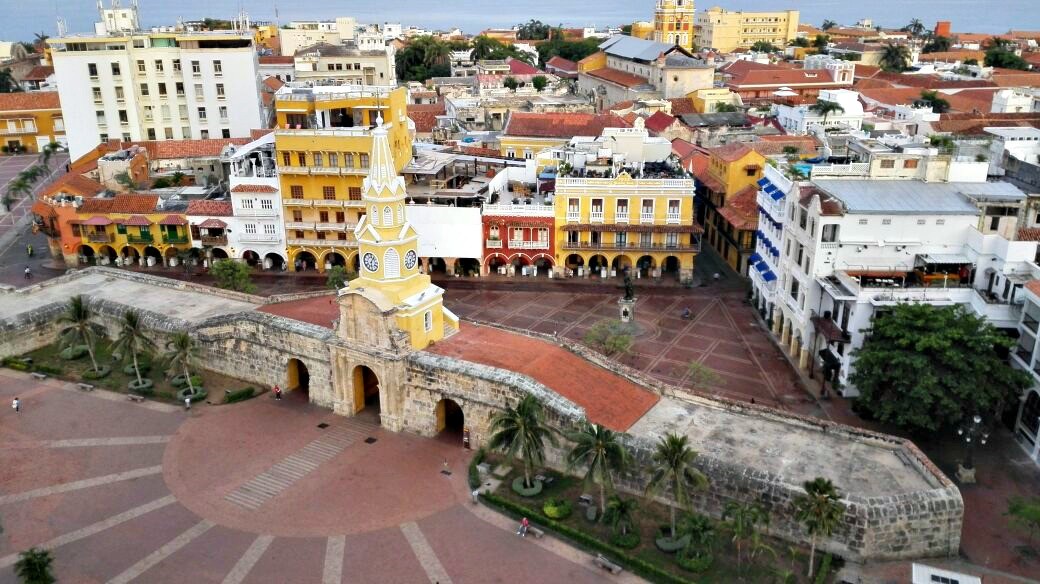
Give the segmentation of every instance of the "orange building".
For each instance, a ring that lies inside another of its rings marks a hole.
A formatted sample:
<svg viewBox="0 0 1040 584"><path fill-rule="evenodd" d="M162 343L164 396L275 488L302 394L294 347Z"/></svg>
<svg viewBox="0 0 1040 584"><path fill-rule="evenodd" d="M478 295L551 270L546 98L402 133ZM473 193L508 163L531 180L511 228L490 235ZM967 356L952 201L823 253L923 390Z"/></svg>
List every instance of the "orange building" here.
<svg viewBox="0 0 1040 584"><path fill-rule="evenodd" d="M5 152L17 149L29 152L40 152L42 148L53 141L66 146L65 128L58 93L53 91L41 92L0 93L0 136L2 136L2 146Z"/></svg>
<svg viewBox="0 0 1040 584"><path fill-rule="evenodd" d="M63 259L68 267L76 266L77 261L77 253L83 238L74 234L70 224L77 219L77 210L84 200L95 196L104 189L103 185L91 179L75 173L68 173L43 188L32 208L34 216L34 229L44 232L48 237L48 245L51 256L56 259Z"/></svg>

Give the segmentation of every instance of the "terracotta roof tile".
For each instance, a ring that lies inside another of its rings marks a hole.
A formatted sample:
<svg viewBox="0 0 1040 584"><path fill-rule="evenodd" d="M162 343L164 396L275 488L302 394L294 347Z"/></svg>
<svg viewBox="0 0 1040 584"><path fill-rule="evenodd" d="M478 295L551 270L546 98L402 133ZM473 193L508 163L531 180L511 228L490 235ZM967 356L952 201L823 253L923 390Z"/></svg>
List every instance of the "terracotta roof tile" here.
<svg viewBox="0 0 1040 584"><path fill-rule="evenodd" d="M669 100L671 104L671 115L676 116L697 113L694 108L692 99L686 98L673 98Z"/></svg>
<svg viewBox="0 0 1040 584"><path fill-rule="evenodd" d="M719 209L719 214L738 230L755 230L758 224L757 201L757 187L749 186L734 194L727 197L725 205Z"/></svg>
<svg viewBox="0 0 1040 584"><path fill-rule="evenodd" d="M749 146L741 142L735 142L727 145L709 149L711 154L727 162L734 162L748 155L752 150Z"/></svg>
<svg viewBox="0 0 1040 584"><path fill-rule="evenodd" d="M691 142L678 138L672 140L671 144L672 146L672 152L681 159L686 157L696 151L696 146Z"/></svg>
<svg viewBox="0 0 1040 584"><path fill-rule="evenodd" d="M179 140L144 141L133 142L145 148L148 152L150 160L210 157L218 156L224 147L229 144L240 146L252 141L253 137L240 137L242 138L218 139Z"/></svg>
<svg viewBox="0 0 1040 584"><path fill-rule="evenodd" d="M38 200L31 206L31 212L42 217L47 217L56 216L56 212L52 206L42 201Z"/></svg>
<svg viewBox="0 0 1040 584"><path fill-rule="evenodd" d="M1016 239L1019 241L1040 241L1040 228L1019 228ZM1034 294L1038 292L1034 290Z"/></svg>
<svg viewBox="0 0 1040 584"><path fill-rule="evenodd" d="M0 93L0 112L15 111L48 110L59 109L61 108L58 92L52 91L42 91L38 92L30 92Z"/></svg>
<svg viewBox="0 0 1040 584"><path fill-rule="evenodd" d="M228 201L200 200L191 200L188 204L187 210L185 214L189 216L233 216L233 211L232 203ZM260 192L251 190L247 192Z"/></svg>
<svg viewBox="0 0 1040 584"><path fill-rule="evenodd" d="M537 75L545 73L535 67L520 60L510 57L506 59L510 69L510 73L516 75Z"/></svg>
<svg viewBox="0 0 1040 584"><path fill-rule="evenodd" d="M898 87L916 87L924 89L952 89L993 87L997 85L991 81L983 80L945 80L936 75L906 74L881 71L872 78L887 81Z"/></svg>
<svg viewBox="0 0 1040 584"><path fill-rule="evenodd" d="M256 140L273 132L273 129L251 129L250 132L250 141Z"/></svg>
<svg viewBox="0 0 1040 584"><path fill-rule="evenodd" d="M239 193L274 193L279 191L276 188L268 185L239 184L232 188L230 192Z"/></svg>
<svg viewBox="0 0 1040 584"><path fill-rule="evenodd" d="M595 69L597 70L587 71L585 74L628 88L636 87L649 84L649 81L643 77L625 72L609 68Z"/></svg>
<svg viewBox="0 0 1040 584"><path fill-rule="evenodd" d="M62 193L78 196L87 197L92 197L105 189L104 185L87 177L81 175L74 172L69 172L58 179L49 183L42 188L40 194L42 196L51 196L55 194Z"/></svg>
<svg viewBox="0 0 1040 584"><path fill-rule="evenodd" d="M1000 87L1040 87L1040 72L1030 72L998 73L995 72L991 77L992 82Z"/></svg>
<svg viewBox="0 0 1040 584"><path fill-rule="evenodd" d="M797 154L804 155L815 155L818 151L818 141L814 136L808 135L779 135L775 136L760 136L757 141L746 143L746 145L763 156L768 156L784 154L786 148L793 147L797 149Z"/></svg>
<svg viewBox="0 0 1040 584"><path fill-rule="evenodd" d="M263 65L294 64L294 56L269 55L271 56L263 56L259 57L259 64Z"/></svg>
<svg viewBox="0 0 1040 584"><path fill-rule="evenodd" d="M445 104L442 102L436 104L414 105L409 105L407 109L408 117L414 122L417 133L430 133L436 125L438 115L443 115L446 113Z"/></svg>
<svg viewBox="0 0 1040 584"><path fill-rule="evenodd" d="M577 72L578 67L576 62L563 58L557 55L553 57L546 62L546 65L554 67L562 71L574 73Z"/></svg>
<svg viewBox="0 0 1040 584"><path fill-rule="evenodd" d="M37 66L30 70L23 78L23 80L30 81L41 81L45 80L50 76L54 74L54 67L41 65L42 66Z"/></svg>
<svg viewBox="0 0 1040 584"><path fill-rule="evenodd" d="M283 81L278 78L273 76L269 76L263 80L263 84L266 88L272 92L276 91L285 85Z"/></svg>
<svg viewBox="0 0 1040 584"><path fill-rule="evenodd" d="M511 112L502 134L508 136L555 138L571 138L575 136L599 136L604 128L613 127L627 128L631 126L624 119L612 114L567 113L557 112L553 113Z"/></svg>
<svg viewBox="0 0 1040 584"><path fill-rule="evenodd" d="M645 128L650 131L657 133L667 130L676 120L676 118L661 111L658 111L645 120Z"/></svg>
<svg viewBox="0 0 1040 584"><path fill-rule="evenodd" d="M854 76L858 78L869 78L881 71L881 67L857 63L856 62L854 69Z"/></svg>
<svg viewBox="0 0 1040 584"><path fill-rule="evenodd" d="M985 57L984 51L962 50L952 50L946 51L930 53L924 53L920 55L919 60L923 62L940 61L945 62L964 61L970 59L975 59L981 64Z"/></svg>
<svg viewBox="0 0 1040 584"><path fill-rule="evenodd" d="M846 83L835 82L827 70L779 69L766 70L762 69L748 70L745 74L731 78L726 84L733 87L762 86L830 86L839 87L850 86L852 82Z"/></svg>
<svg viewBox="0 0 1040 584"><path fill-rule="evenodd" d="M1040 280L1031 280L1025 284L1025 287L1031 292L1036 295L1040 296Z"/></svg>
<svg viewBox="0 0 1040 584"><path fill-rule="evenodd" d="M112 197L85 199L77 212L81 214L99 213L104 214L114 213L123 214L138 214L154 212L159 197L155 195L131 194L123 194Z"/></svg>

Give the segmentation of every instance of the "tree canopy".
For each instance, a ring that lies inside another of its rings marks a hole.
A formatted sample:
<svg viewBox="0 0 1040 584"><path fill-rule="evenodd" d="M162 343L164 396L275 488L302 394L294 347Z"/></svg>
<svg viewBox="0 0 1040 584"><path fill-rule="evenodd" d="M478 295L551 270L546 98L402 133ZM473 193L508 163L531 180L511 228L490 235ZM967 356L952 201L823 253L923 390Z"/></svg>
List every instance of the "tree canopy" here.
<svg viewBox="0 0 1040 584"><path fill-rule="evenodd" d="M950 50L952 45L952 41L950 38L942 36L933 36L922 48L923 53L945 52Z"/></svg>
<svg viewBox="0 0 1040 584"><path fill-rule="evenodd" d="M555 55L576 62L598 51L598 47L602 40L593 38L571 41L565 40L562 29L557 28L551 36L550 40L538 45L539 61L544 64Z"/></svg>
<svg viewBox="0 0 1040 584"><path fill-rule="evenodd" d="M889 43L883 47L883 51L879 63L882 69L886 71L897 72L902 72L908 68L910 60L910 51L906 46Z"/></svg>
<svg viewBox="0 0 1040 584"><path fill-rule="evenodd" d="M410 43L397 52L395 57L398 76L402 81L425 81L432 77L450 76L449 54L453 49L453 45L428 35L416 37Z"/></svg>
<svg viewBox="0 0 1040 584"><path fill-rule="evenodd" d="M1003 39L993 38L990 49L986 49L984 62L985 66L1022 70L1029 70L1029 64L1021 57L1015 54L1012 49L1011 43Z"/></svg>
<svg viewBox="0 0 1040 584"><path fill-rule="evenodd" d="M858 358L851 379L861 393L857 405L881 421L915 432L933 432L951 428L976 414L996 415L1029 384L1028 375L1011 367L1000 355L1014 346L1014 341L962 306L936 306L924 304L900 304L876 314L864 345L853 354Z"/></svg>
<svg viewBox="0 0 1040 584"><path fill-rule="evenodd" d="M538 20L531 19L525 24L518 25L516 39L521 40L544 40L549 38L552 28L548 25Z"/></svg>

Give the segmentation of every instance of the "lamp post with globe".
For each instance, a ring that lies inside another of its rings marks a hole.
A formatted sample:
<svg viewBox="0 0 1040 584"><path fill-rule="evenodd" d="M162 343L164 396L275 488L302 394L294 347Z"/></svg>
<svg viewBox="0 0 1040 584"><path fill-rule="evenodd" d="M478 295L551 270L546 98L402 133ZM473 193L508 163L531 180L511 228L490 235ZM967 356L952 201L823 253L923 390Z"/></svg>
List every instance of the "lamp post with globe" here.
<svg viewBox="0 0 1040 584"><path fill-rule="evenodd" d="M958 466L957 477L963 483L976 483L974 463L974 450L977 445L985 445L989 437L988 429L984 426L982 416L975 414L971 419L969 423L958 428L957 433L964 441L966 445L966 454L964 464Z"/></svg>

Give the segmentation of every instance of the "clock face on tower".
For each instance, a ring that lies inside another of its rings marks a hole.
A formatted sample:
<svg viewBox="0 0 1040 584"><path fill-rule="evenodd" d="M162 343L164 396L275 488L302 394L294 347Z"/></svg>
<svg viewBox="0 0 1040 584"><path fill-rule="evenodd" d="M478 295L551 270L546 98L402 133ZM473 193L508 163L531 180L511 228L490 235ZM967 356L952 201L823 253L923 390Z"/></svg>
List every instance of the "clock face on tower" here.
<svg viewBox="0 0 1040 584"><path fill-rule="evenodd" d="M372 253L366 253L363 257L363 262L366 269L371 272L376 272L379 267L379 263L377 257Z"/></svg>
<svg viewBox="0 0 1040 584"><path fill-rule="evenodd" d="M405 268L410 270L414 268L417 262L417 256L415 250L409 250L405 255L404 262Z"/></svg>

